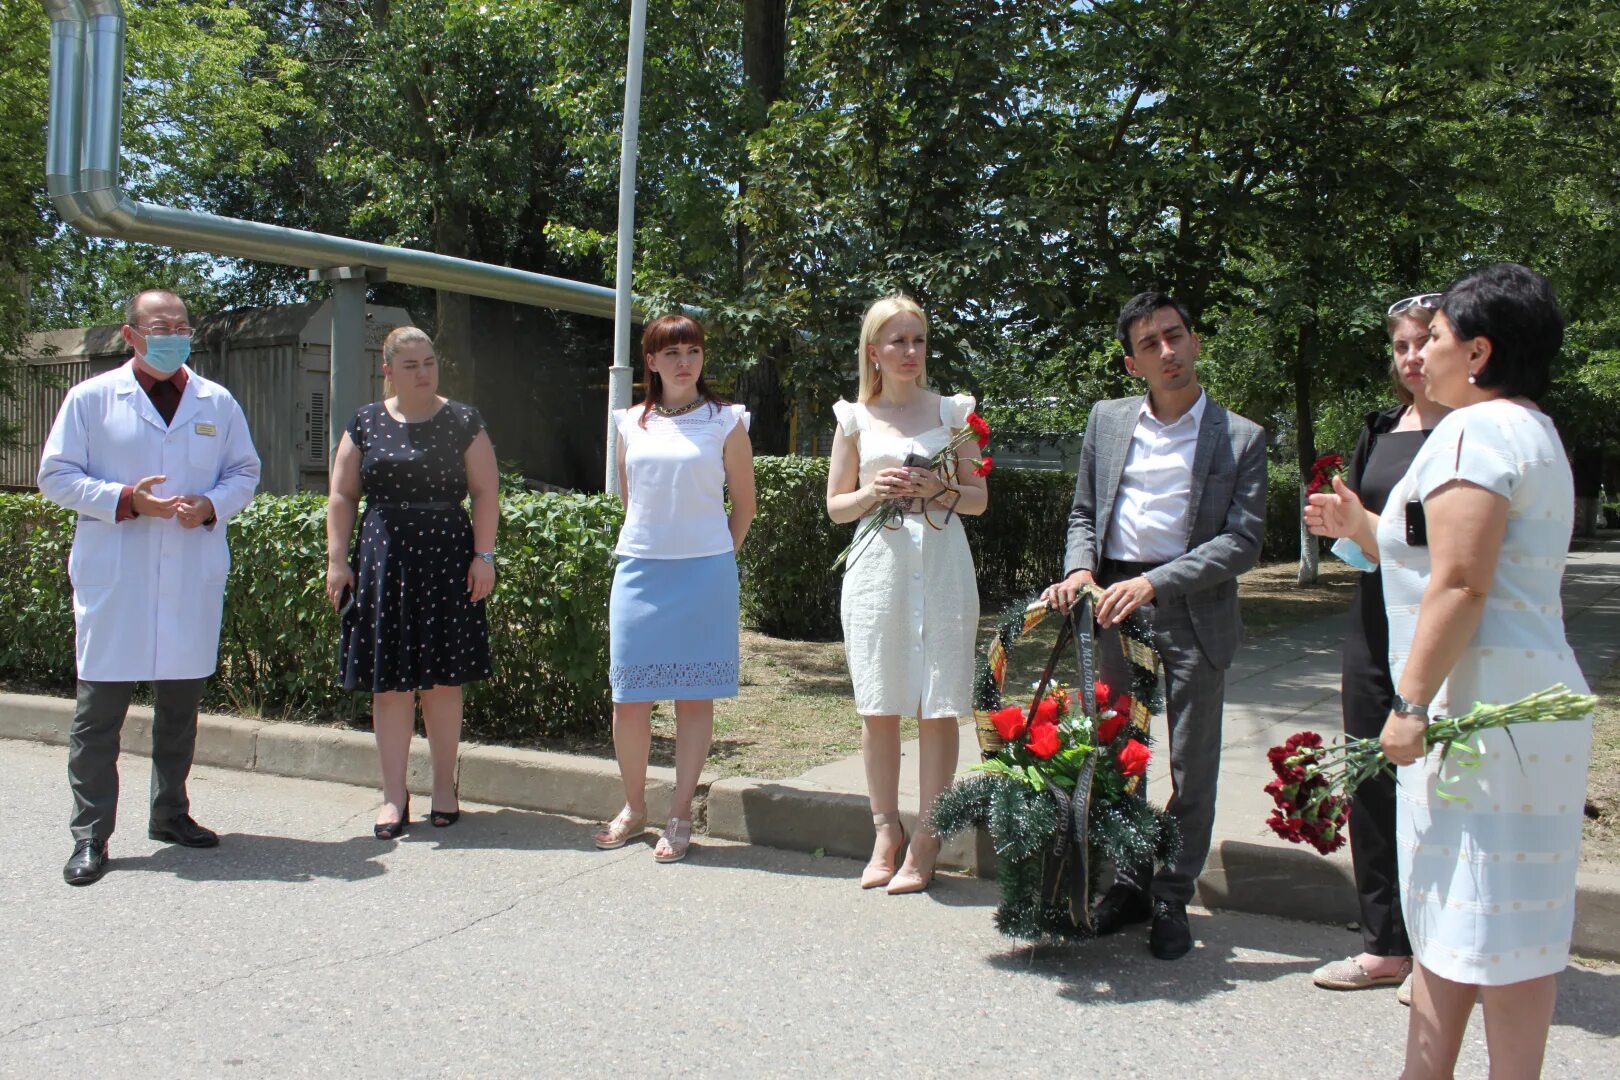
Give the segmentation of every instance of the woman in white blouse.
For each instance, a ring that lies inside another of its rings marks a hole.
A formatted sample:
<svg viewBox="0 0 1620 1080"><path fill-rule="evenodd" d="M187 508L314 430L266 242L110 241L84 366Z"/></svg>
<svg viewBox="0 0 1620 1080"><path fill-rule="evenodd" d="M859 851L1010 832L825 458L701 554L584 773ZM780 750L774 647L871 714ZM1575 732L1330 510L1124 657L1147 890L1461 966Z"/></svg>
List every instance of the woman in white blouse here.
<svg viewBox="0 0 1620 1080"><path fill-rule="evenodd" d="M864 720L862 745L875 830L874 852L861 877L862 888L885 886L891 894L921 892L931 883L941 840L923 826L909 843L899 816L900 718L919 718L919 818L925 821L935 799L950 782L958 760L958 727L961 716L970 715L974 648L979 606L974 568L960 515L982 513L988 504L986 483L972 472L971 445L960 450L962 465L952 483L907 457L928 458L942 450L975 407L970 394L946 398L926 388L927 323L920 307L907 296L891 296L873 303L864 317L860 339L858 402L836 402L838 429L832 448L827 495L827 512L835 523L856 522L892 500L909 500L899 525L881 530L848 559L842 593L842 621L857 710Z"/></svg>
<svg viewBox="0 0 1620 1080"><path fill-rule="evenodd" d="M647 324L642 337L648 395L642 403L613 413L619 436L617 468L625 507L610 602L610 675L614 704L614 745L626 796L625 807L593 838L600 849L618 848L646 833L646 785L653 703L674 699L676 715L676 779L667 826L653 853L660 863L685 858L691 837L691 803L713 736L713 699L737 695L739 654L739 581L735 558L755 514L755 489L747 410L719 399L702 380L705 329L686 315L666 315Z"/></svg>

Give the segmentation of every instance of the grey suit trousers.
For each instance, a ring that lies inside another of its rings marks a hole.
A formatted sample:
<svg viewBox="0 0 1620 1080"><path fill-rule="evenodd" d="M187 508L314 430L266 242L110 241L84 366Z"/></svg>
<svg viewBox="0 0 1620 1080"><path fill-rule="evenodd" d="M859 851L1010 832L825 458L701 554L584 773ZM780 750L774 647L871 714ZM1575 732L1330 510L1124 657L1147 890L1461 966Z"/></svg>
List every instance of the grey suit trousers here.
<svg viewBox="0 0 1620 1080"><path fill-rule="evenodd" d="M1116 880L1166 900L1189 903L1210 849L1215 810L1222 735L1225 670L1214 666L1202 652L1186 605L1173 603L1160 608L1151 603L1138 610L1153 623L1156 647L1163 662L1172 793L1165 808L1178 825L1181 839L1180 853L1155 875L1152 865L1116 867ZM1116 634L1108 633L1100 638L1099 673L1112 687L1129 687L1128 668L1120 651ZM1110 575L1105 571L1098 575L1098 583L1105 587L1131 574ZM1154 765L1165 760L1164 747L1154 747Z"/></svg>
<svg viewBox="0 0 1620 1080"><path fill-rule="evenodd" d="M117 765L121 731L136 682L78 681L77 702L70 733L68 770L74 805L70 829L75 840L108 840L115 828L119 786ZM207 679L154 681L155 704L152 736L151 823L162 825L190 814L186 783L192 763L199 707Z"/></svg>

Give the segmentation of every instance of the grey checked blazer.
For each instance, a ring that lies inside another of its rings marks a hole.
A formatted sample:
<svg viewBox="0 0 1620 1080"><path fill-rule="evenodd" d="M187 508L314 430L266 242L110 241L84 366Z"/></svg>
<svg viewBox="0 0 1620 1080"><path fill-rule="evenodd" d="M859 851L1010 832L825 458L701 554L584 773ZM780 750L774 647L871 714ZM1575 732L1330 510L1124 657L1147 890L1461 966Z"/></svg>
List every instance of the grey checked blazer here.
<svg viewBox="0 0 1620 1080"><path fill-rule="evenodd" d="M1235 578L1257 562L1263 540L1267 482L1264 432L1259 426L1209 399L1201 421L1192 473L1186 553L1146 574L1156 591L1155 607L1161 611L1180 605L1189 612L1200 650L1215 667L1229 668L1243 636ZM1096 402L1092 408L1084 437L1068 531L1064 575L1083 569L1095 571L1100 563L1128 450L1144 398L1140 396Z"/></svg>

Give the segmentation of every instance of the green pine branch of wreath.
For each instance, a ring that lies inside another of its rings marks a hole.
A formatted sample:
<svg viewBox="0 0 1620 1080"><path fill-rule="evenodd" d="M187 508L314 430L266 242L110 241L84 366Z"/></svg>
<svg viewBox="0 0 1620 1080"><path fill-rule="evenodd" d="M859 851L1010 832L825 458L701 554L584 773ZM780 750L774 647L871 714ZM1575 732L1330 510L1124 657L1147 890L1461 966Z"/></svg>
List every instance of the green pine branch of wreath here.
<svg viewBox="0 0 1620 1080"><path fill-rule="evenodd" d="M1174 859L1181 843L1173 819L1147 801L1140 773L1145 764L1148 718L1163 707L1160 667L1147 621L1134 613L1116 628L1131 669L1130 694L1108 695L1087 712L1085 695L1058 687L1027 710L1012 706L1029 724L1016 724L1003 697L1011 647L1050 614L1034 595L1008 607L996 620L996 630L977 658L975 689L981 746L986 760L940 796L931 812L932 827L944 836L975 827L987 829L998 857L997 878L1002 898L994 919L999 931L1013 938L1082 940L1093 936L1089 899L1109 884L1113 867ZM1056 716L1057 748L1053 749L1050 735L1019 738ZM989 722L999 712L1001 725ZM1014 736L1003 738L997 726Z"/></svg>

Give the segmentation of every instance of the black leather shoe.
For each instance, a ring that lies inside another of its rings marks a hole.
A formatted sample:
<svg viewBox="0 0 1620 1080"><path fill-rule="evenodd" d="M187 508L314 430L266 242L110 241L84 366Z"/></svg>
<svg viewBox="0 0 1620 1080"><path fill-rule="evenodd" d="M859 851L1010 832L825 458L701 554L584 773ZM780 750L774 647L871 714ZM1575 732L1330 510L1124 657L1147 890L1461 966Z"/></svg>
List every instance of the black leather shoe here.
<svg viewBox="0 0 1620 1080"><path fill-rule="evenodd" d="M1150 950L1156 958L1168 960L1178 959L1190 951L1193 942L1185 904L1156 898L1153 903L1153 920L1149 940Z"/></svg>
<svg viewBox="0 0 1620 1080"><path fill-rule="evenodd" d="M165 824L151 823L148 834L151 839L170 842L193 848L205 848L218 846L219 840L217 834L210 830L197 824L190 816L183 816Z"/></svg>
<svg viewBox="0 0 1620 1080"><path fill-rule="evenodd" d="M1113 934L1128 925L1147 921L1152 913L1150 901L1142 891L1123 884L1116 884L1110 887L1093 911L1095 932L1099 937Z"/></svg>
<svg viewBox="0 0 1620 1080"><path fill-rule="evenodd" d="M64 880L70 885L83 886L95 883L105 874L109 860L106 841L86 839L77 841L73 852L63 869Z"/></svg>

